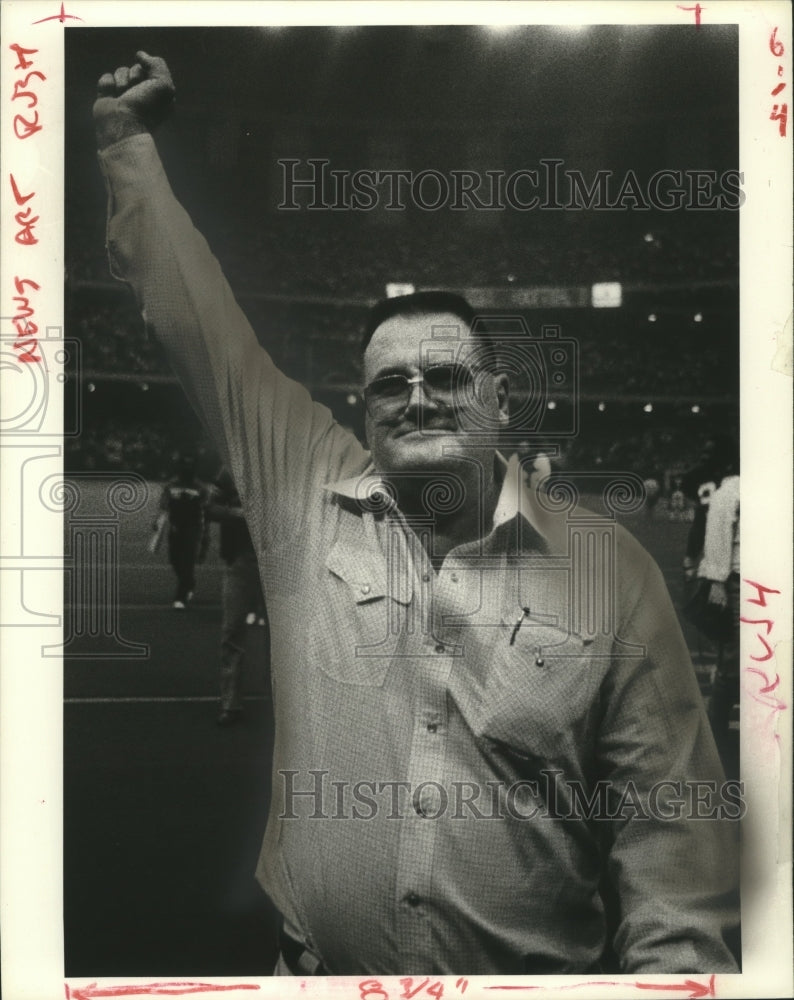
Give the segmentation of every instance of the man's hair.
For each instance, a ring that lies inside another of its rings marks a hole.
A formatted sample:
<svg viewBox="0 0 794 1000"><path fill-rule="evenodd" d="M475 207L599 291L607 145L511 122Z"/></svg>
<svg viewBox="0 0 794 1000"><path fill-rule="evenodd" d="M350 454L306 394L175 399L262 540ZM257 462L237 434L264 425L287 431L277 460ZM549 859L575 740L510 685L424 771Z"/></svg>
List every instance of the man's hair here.
<svg viewBox="0 0 794 1000"><path fill-rule="evenodd" d="M386 321L397 316L413 317L437 313L451 314L461 320L479 343L477 357L480 364L490 371L494 371L498 364L498 354L496 344L486 325L465 298L455 293L441 290L429 290L383 299L372 307L366 320L362 340L362 353L365 351L375 331Z"/></svg>

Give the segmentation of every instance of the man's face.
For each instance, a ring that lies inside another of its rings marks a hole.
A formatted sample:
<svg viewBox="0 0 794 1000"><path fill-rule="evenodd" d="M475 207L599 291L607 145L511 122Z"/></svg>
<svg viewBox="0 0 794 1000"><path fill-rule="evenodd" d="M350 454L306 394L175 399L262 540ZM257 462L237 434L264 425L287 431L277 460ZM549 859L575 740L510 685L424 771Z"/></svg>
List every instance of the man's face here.
<svg viewBox="0 0 794 1000"><path fill-rule="evenodd" d="M382 473L418 472L425 474L444 470L461 469L460 456L465 455L492 464L494 445L484 445L482 431L491 431L487 436L492 442L500 424L507 420L507 400L506 379L481 370L475 359L478 341L458 317L447 313L432 313L415 316L394 316L375 330L364 354L364 386L386 375L403 375L410 379L423 374L429 379L427 386L420 382L410 385L404 405L391 406L383 414L366 412L366 433L375 468ZM462 364L461 376L465 379L468 361L476 372L468 391L453 392L454 405L444 404L445 392L434 392L432 367L451 362ZM432 330L443 327L452 339L433 337Z"/></svg>

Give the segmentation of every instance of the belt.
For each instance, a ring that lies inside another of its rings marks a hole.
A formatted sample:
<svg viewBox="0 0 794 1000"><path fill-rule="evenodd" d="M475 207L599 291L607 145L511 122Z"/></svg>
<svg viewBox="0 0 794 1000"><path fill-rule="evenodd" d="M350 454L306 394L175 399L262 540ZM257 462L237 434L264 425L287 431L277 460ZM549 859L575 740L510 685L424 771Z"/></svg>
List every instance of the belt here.
<svg viewBox="0 0 794 1000"><path fill-rule="evenodd" d="M293 976L310 976L327 975L327 971L323 965L321 959L310 950L301 942L287 933L282 925L278 939L280 951L285 964Z"/></svg>

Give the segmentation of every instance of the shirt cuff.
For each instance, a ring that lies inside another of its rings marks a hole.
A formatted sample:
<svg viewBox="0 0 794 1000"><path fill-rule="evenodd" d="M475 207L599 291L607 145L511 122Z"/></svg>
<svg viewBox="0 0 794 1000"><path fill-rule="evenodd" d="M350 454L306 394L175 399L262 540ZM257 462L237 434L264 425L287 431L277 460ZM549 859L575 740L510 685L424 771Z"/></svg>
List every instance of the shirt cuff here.
<svg viewBox="0 0 794 1000"><path fill-rule="evenodd" d="M141 132L111 145L98 152L100 169L111 188L115 197L120 198L126 193L143 195L152 184L163 183L169 185L152 136L147 132Z"/></svg>

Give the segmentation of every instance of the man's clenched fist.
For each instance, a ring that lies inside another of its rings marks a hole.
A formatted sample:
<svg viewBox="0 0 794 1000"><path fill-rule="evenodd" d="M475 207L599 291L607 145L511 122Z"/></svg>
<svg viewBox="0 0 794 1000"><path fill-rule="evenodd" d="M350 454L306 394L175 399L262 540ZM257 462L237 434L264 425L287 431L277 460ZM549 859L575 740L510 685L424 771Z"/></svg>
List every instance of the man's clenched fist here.
<svg viewBox="0 0 794 1000"><path fill-rule="evenodd" d="M120 67L113 73L106 73L98 80L98 94L93 110L99 148L103 148L130 135L151 130L167 117L173 104L175 89L167 63L161 58L139 50L136 54L137 62L129 67Z"/></svg>

